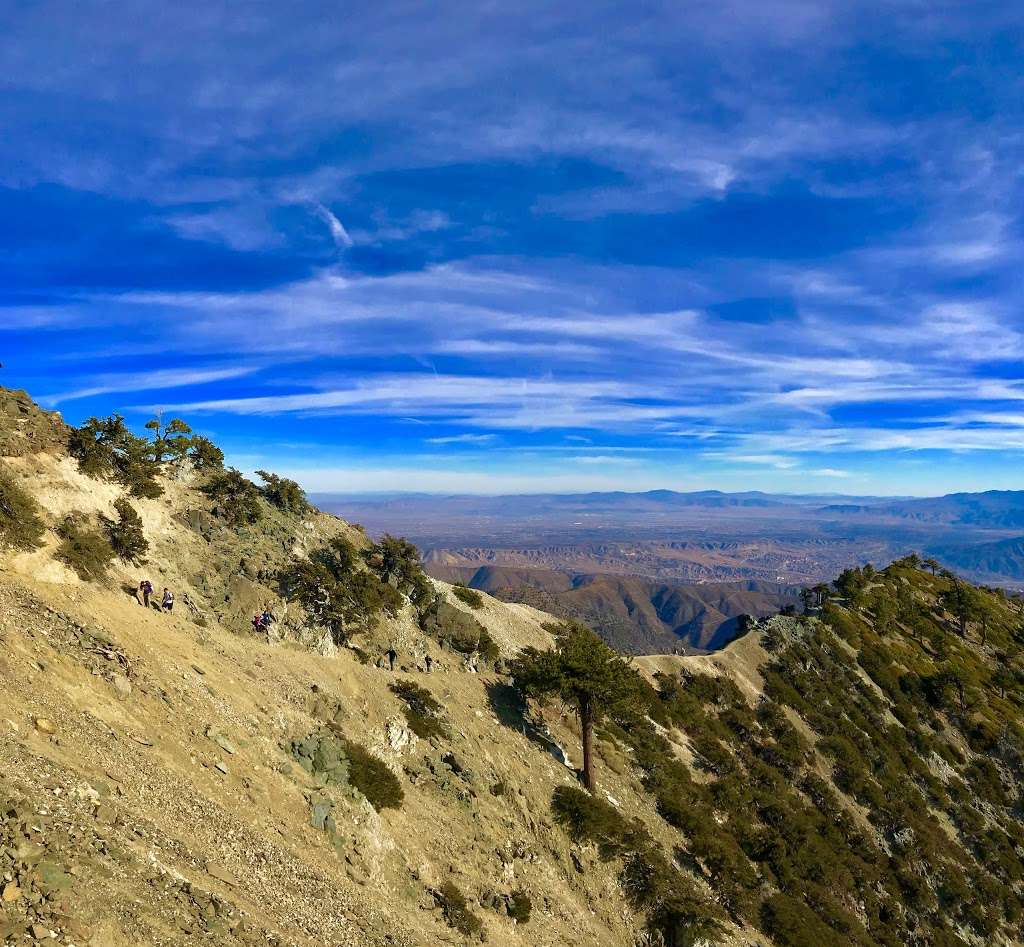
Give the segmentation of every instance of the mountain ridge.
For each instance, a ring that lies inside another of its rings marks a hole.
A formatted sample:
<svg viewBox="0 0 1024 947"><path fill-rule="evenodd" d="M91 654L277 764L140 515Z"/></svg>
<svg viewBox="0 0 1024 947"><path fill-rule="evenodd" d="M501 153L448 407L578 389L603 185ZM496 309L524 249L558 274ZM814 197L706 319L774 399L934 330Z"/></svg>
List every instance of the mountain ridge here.
<svg viewBox="0 0 1024 947"><path fill-rule="evenodd" d="M0 437L0 854L4 872L0 929L8 942L117 947L218 944L227 947L467 947L485 940L500 947L693 945L793 947L1008 947L1022 943L1024 831L1020 816L1024 778L1024 602L998 590L975 588L910 556L883 568L849 568L809 601L805 616L768 616L714 654L644 656L616 665L634 701L608 710L594 739L597 792L579 788L580 730L562 704L526 702L509 670L523 654L555 652L564 626L544 612L417 576L413 551L391 536L375 542L349 523L303 505L287 482L271 477L263 488L200 461L210 449L150 439L145 447L114 423L97 429L125 452L105 467L82 432L42 421L45 439ZM177 593L173 611L145 605L138 590L142 576ZM128 536L147 541L145 554L94 563ZM260 608L273 615L270 625L248 621ZM360 612L336 611L355 595Z"/></svg>

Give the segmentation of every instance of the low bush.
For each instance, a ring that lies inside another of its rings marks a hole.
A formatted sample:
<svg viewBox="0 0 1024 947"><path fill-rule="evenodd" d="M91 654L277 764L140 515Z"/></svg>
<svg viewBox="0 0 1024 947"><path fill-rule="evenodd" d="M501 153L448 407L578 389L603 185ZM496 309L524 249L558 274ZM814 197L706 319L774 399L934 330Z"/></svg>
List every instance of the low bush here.
<svg viewBox="0 0 1024 947"><path fill-rule="evenodd" d="M471 936L479 934L483 927L481 920L470 910L467 900L453 882L447 880L438 891L434 892L434 898L444 915L447 924L460 933L466 936Z"/></svg>
<svg viewBox="0 0 1024 947"><path fill-rule="evenodd" d="M344 745L344 751L349 763L348 778L350 784L360 791L377 811L390 808L399 808L404 800L404 792L399 781L385 763L358 744L347 740Z"/></svg>
<svg viewBox="0 0 1024 947"><path fill-rule="evenodd" d="M459 583L452 586L452 593L456 598L473 609L480 609L483 605L483 598L479 592Z"/></svg>
<svg viewBox="0 0 1024 947"><path fill-rule="evenodd" d="M521 925L528 923L531 915L532 907L532 901L528 894L522 889L518 889L510 894L508 901L508 914L516 923Z"/></svg>
<svg viewBox="0 0 1024 947"><path fill-rule="evenodd" d="M412 732L424 739L435 737L443 737L447 735L447 729L442 719L443 707L426 688L407 680L400 680L390 684L390 689L403 703L403 713Z"/></svg>
<svg viewBox="0 0 1024 947"><path fill-rule="evenodd" d="M556 821L575 842L590 842L595 844L601 857L607 860L627 850L641 830L627 822L615 807L583 790L572 787L562 786L553 791L552 810Z"/></svg>
<svg viewBox="0 0 1024 947"><path fill-rule="evenodd" d="M820 947L837 942L837 933L819 919L807 905L793 897L780 893L767 899L762 906L761 919L763 930L770 935L779 947Z"/></svg>
<svg viewBox="0 0 1024 947"><path fill-rule="evenodd" d="M631 853L627 858L620 876L620 883L631 905L636 909L646 911L648 932L667 945L716 944L723 930L721 922L724 918L722 910L711 900L700 893L693 879L680 872L658 847L650 846L644 850Z"/></svg>
<svg viewBox="0 0 1024 947"><path fill-rule="evenodd" d="M17 484L10 472L0 468L0 544L22 550L36 549L41 543L45 530L38 506L32 497Z"/></svg>
<svg viewBox="0 0 1024 947"><path fill-rule="evenodd" d="M56 551L56 557L70 567L83 581L95 581L104 578L111 561L116 557L106 534L90 527L82 517L73 515L66 518L56 530L62 541Z"/></svg>
<svg viewBox="0 0 1024 947"><path fill-rule="evenodd" d="M119 498L114 504L118 517L117 521L106 519L105 525L109 543L115 555L124 561L133 564L144 561L149 545L144 535L141 517L126 498Z"/></svg>

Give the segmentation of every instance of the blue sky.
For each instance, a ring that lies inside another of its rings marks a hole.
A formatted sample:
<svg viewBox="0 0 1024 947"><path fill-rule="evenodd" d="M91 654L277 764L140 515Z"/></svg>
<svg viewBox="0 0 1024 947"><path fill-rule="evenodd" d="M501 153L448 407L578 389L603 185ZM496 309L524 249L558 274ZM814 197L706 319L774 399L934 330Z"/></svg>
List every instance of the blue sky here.
<svg viewBox="0 0 1024 947"><path fill-rule="evenodd" d="M1024 7L1010 2L736 0L656 4L191 3L0 3L0 379L61 410L70 421L121 410L137 426L156 408L180 415L219 441L242 470L263 466L296 476L308 489L500 492L664 487L928 494L958 489L1021 488L1024 453Z"/></svg>

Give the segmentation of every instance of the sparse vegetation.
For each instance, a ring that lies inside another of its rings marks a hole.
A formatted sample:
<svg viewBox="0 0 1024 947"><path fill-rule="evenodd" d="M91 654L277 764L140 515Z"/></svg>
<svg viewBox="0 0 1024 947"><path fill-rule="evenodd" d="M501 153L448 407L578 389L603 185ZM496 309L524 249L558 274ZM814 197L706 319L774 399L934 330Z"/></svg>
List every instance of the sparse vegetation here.
<svg viewBox="0 0 1024 947"><path fill-rule="evenodd" d="M45 529L38 506L32 497L18 485L10 471L0 467L0 546L6 546L21 550L33 550L41 544Z"/></svg>
<svg viewBox="0 0 1024 947"><path fill-rule="evenodd" d="M128 500L123 497L116 500L114 506L119 518L115 521L107 519L105 525L109 543L115 555L124 561L133 564L144 561L150 545L144 535L142 519Z"/></svg>
<svg viewBox="0 0 1024 947"><path fill-rule="evenodd" d="M360 791L377 811L400 807L404 798L404 792L399 781L383 761L370 753L360 745L351 741L344 741L344 750L348 760L348 779L351 785Z"/></svg>
<svg viewBox="0 0 1024 947"><path fill-rule="evenodd" d="M447 881L434 894L434 898L441 909L447 924L455 930L468 937L479 934L483 926L479 918L472 912L466 899L460 890L451 881Z"/></svg>
<svg viewBox="0 0 1024 947"><path fill-rule="evenodd" d="M409 680L400 680L392 683L389 688L403 703L403 713L411 731L421 738L442 737L447 736L447 728L443 721L443 707L427 689Z"/></svg>
<svg viewBox="0 0 1024 947"><path fill-rule="evenodd" d="M483 605L483 597L479 592L468 587L462 584L455 584L452 588L453 595L459 600L473 609L480 609Z"/></svg>
<svg viewBox="0 0 1024 947"><path fill-rule="evenodd" d="M79 515L72 515L65 518L56 530L61 541L56 551L56 557L70 567L83 581L97 581L103 579L115 554L106 535L102 532L90 526L84 518Z"/></svg>

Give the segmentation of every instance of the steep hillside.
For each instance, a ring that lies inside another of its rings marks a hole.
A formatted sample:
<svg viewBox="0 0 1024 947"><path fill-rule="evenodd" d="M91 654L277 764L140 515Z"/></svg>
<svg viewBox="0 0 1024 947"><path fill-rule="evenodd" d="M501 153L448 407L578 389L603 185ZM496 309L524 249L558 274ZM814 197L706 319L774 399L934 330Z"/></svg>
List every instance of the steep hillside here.
<svg viewBox="0 0 1024 947"><path fill-rule="evenodd" d="M1024 535L1002 540L966 546L956 545L934 547L928 550L944 564L984 581L1017 586L1024 584Z"/></svg>
<svg viewBox="0 0 1024 947"><path fill-rule="evenodd" d="M766 617L798 602L798 589L755 580L687 585L656 583L632 576L570 574L553 570L488 567L446 566L428 560L424 567L433 576L484 591L504 601L526 603L557 616L578 619L592 626L611 646L630 654L670 653L679 650L715 650L736 636L740 616Z"/></svg>
<svg viewBox="0 0 1024 947"><path fill-rule="evenodd" d="M616 671L631 700L611 703L595 734L597 792L583 792L572 765L581 761L578 724L564 705L524 703L509 672L530 659L560 661L567 632L541 612L422 578L409 549L393 539L373 544L355 527L307 507L289 483L270 477L261 489L222 469L209 445L167 429L144 446L114 423L70 430L49 415L50 437L0 455L0 677L0 930L6 942L123 947L138 945L461 945L649 947L707 944L782 947L1021 944L1024 862L1020 785L1024 770L1024 612L1020 601L923 570L917 560L844 573L811 616L771 617L715 655L642 657ZM177 593L173 612L144 606L137 588L144 577ZM262 608L275 617L267 627L250 622Z"/></svg>

